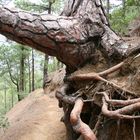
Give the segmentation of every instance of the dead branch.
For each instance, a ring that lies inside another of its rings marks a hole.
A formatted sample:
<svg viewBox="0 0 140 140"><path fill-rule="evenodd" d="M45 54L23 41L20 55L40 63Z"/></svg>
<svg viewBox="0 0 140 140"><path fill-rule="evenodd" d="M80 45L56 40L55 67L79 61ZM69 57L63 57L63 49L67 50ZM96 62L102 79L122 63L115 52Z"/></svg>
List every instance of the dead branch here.
<svg viewBox="0 0 140 140"><path fill-rule="evenodd" d="M75 103L74 107L70 115L70 121L72 125L74 130L79 133L81 133L84 138L84 140L97 140L96 136L95 135L88 125L82 122L81 117L80 119L80 115L82 111L82 109L84 104L82 99L80 98L78 98Z"/></svg>
<svg viewBox="0 0 140 140"><path fill-rule="evenodd" d="M119 100L113 99L109 99L109 97L106 92L100 92L96 94L100 94L103 95L107 103L113 105L111 106L120 107L126 106L140 102L140 98L133 99L127 100Z"/></svg>
<svg viewBox="0 0 140 140"><path fill-rule="evenodd" d="M118 119L136 119L140 118L140 116L136 116L126 115L129 114L136 112L134 111L140 110L140 103L137 103L123 107L123 108L115 110L116 111L109 111L108 108L108 104L105 99L106 98L102 97L103 104L102 107L102 111L103 115L104 115L111 118Z"/></svg>

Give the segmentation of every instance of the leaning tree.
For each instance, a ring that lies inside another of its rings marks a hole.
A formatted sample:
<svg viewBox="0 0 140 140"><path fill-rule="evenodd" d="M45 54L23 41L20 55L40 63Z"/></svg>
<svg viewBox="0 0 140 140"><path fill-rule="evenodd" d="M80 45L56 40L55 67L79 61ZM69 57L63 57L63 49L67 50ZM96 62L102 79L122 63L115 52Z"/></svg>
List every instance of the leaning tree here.
<svg viewBox="0 0 140 140"><path fill-rule="evenodd" d="M139 87L139 54L139 47L135 47L134 49L129 49L129 47L111 28L105 14L104 9L100 0L67 0L65 4L64 9L60 16L56 16L48 14L39 14L31 13L15 9L11 9L1 6L0 9L0 33L10 39L22 44L24 44L50 55L55 56L66 65L66 75L64 79L64 84L60 90L55 94L59 101L59 107L63 107L64 115L61 120L65 123L67 130L67 134L68 140L97 140L95 139L104 140L133 140L140 139L140 135L138 131L139 127L139 112L140 108Z"/></svg>

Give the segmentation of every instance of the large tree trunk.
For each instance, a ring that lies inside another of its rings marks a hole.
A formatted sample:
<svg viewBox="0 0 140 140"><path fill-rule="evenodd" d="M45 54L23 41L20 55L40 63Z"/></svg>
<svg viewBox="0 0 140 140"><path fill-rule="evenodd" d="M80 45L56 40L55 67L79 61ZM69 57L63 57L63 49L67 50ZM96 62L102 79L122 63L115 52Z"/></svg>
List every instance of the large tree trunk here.
<svg viewBox="0 0 140 140"><path fill-rule="evenodd" d="M31 91L31 70L30 61L30 57L28 55L28 63L27 61L28 65L28 78L29 90L29 94Z"/></svg>
<svg viewBox="0 0 140 140"><path fill-rule="evenodd" d="M89 59L93 59L91 60L95 63L99 61L94 59L98 57L96 57L96 51L100 49L104 52L106 59L111 61L115 61L122 58L125 51L127 47L123 40L119 37L109 28L107 20L100 1L98 0L87 0L79 1L69 0L66 4L64 11L62 12L62 16L42 15L33 14L21 11L17 12L16 10L11 10L7 8L1 7L0 10L0 33L17 42L28 45L34 48L50 55L55 56L61 61L66 64L69 71L74 71L85 62Z"/></svg>
<svg viewBox="0 0 140 140"><path fill-rule="evenodd" d="M20 95L20 100L22 100L24 98L23 93L25 89L24 83L25 85L25 79L24 81L25 77L25 57L24 50L24 46L21 46L21 52L20 56L21 54L20 59L20 70L19 83L19 95L20 93L19 97Z"/></svg>
<svg viewBox="0 0 140 140"><path fill-rule="evenodd" d="M43 79L43 88L45 88L48 81L48 68L49 56L46 54L45 53L44 66Z"/></svg>
<svg viewBox="0 0 140 140"><path fill-rule="evenodd" d="M45 54L44 65L43 79L43 87L44 89L46 85L48 80L48 68L49 58L48 54ZM51 14L52 6L52 2L49 2L48 10L48 14Z"/></svg>
<svg viewBox="0 0 140 140"><path fill-rule="evenodd" d="M98 104L95 100L94 103L86 103L82 112L82 108L83 104L80 98L76 103L75 101L76 96L79 92L77 92L82 87L87 88L86 84L88 85L85 81L81 83L70 81L79 79L82 80L93 79L102 81L107 85L114 86L117 90L122 91L120 87L113 83L108 81L100 76L105 76L109 73L121 67L123 63L119 64L108 71L103 72L99 72L103 70L114 65L124 59L127 55L127 51L128 47L122 39L118 36L111 30L103 8L100 0L67 0L63 11L61 15L56 17L52 15L39 14L32 14L27 12L14 10L9 9L4 7L0 7L0 33L13 40L22 44L24 44L41 51L47 54L52 56L56 56L60 61L66 64L66 74L67 76L75 71L89 63L95 66L95 71L100 73L89 75L81 75L77 77L72 77L68 79L72 79L68 82L66 77L64 86L58 94L57 97L60 102L60 107L63 107L65 115L62 119L66 125L67 130L68 140L77 140L80 135L80 133L85 140L96 140L95 136L92 132L87 124L89 124L92 130L97 123L98 115L103 112L105 116L116 118L124 115L123 113L128 113L125 109L116 111L117 116L114 116L115 112L108 113L107 106L103 97L103 106L102 111L101 110L102 103ZM97 136L99 140L113 140L115 133L111 134L116 127L112 125L111 121L107 121L110 123L104 123L104 127L100 127L100 130ZM89 95L85 94L84 96L79 96L84 99ZM131 138L129 139L123 137L124 139L131 140ZM130 94L132 93L127 91L124 91ZM69 95L72 98L69 101ZM74 130L79 133L77 135ZM101 86L97 85L98 89ZM129 112L130 111L134 112L130 108ZM121 134L127 134L127 132L123 133ZM73 109L74 102L75 104ZM61 92L63 93L61 96ZM125 116L126 118L129 116ZM84 121L85 123L81 122ZM74 129L73 131L72 126ZM75 92L77 93L73 94Z"/></svg>
<svg viewBox="0 0 140 140"><path fill-rule="evenodd" d="M21 46L21 50L20 63L20 75L19 88L20 92L24 92L25 88L24 87L25 82L24 84L25 81L23 80L25 79L24 70L25 70L24 65L25 62L23 61L25 61L24 48L25 47Z"/></svg>
<svg viewBox="0 0 140 140"><path fill-rule="evenodd" d="M36 90L35 89L35 80L34 67L34 50L32 48L32 91Z"/></svg>

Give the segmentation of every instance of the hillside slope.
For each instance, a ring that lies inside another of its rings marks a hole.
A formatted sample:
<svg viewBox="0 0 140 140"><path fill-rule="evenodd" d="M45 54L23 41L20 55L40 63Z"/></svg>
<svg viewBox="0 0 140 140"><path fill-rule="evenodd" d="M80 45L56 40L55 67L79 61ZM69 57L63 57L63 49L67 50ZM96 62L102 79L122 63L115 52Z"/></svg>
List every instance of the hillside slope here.
<svg viewBox="0 0 140 140"><path fill-rule="evenodd" d="M39 89L33 92L27 97L23 100L15 105L7 114L8 119L10 123L10 125L6 131L2 134L0 135L0 139L3 140L66 140L65 134L66 134L64 125L60 120L63 115L63 111L58 106L58 101L55 99L54 90L50 91L51 87L50 86L54 86L51 81L51 83L48 90L47 88L46 90L46 94L45 95L43 89ZM59 75L58 71L55 75ZM60 80L59 83L60 85Z"/></svg>

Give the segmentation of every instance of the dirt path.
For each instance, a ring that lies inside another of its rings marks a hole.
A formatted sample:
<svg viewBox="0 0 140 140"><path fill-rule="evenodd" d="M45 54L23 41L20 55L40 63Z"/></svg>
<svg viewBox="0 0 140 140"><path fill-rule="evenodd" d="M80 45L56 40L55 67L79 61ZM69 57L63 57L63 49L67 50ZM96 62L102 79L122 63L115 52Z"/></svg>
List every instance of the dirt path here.
<svg viewBox="0 0 140 140"><path fill-rule="evenodd" d="M26 98L20 102L7 114L10 124L9 128L6 131L1 137L1 140L66 140L65 134L66 134L64 125L60 120L63 115L63 114L62 110L58 108L58 103L56 99L55 98L53 93L48 94L44 94L42 89L40 89L33 92Z"/></svg>

